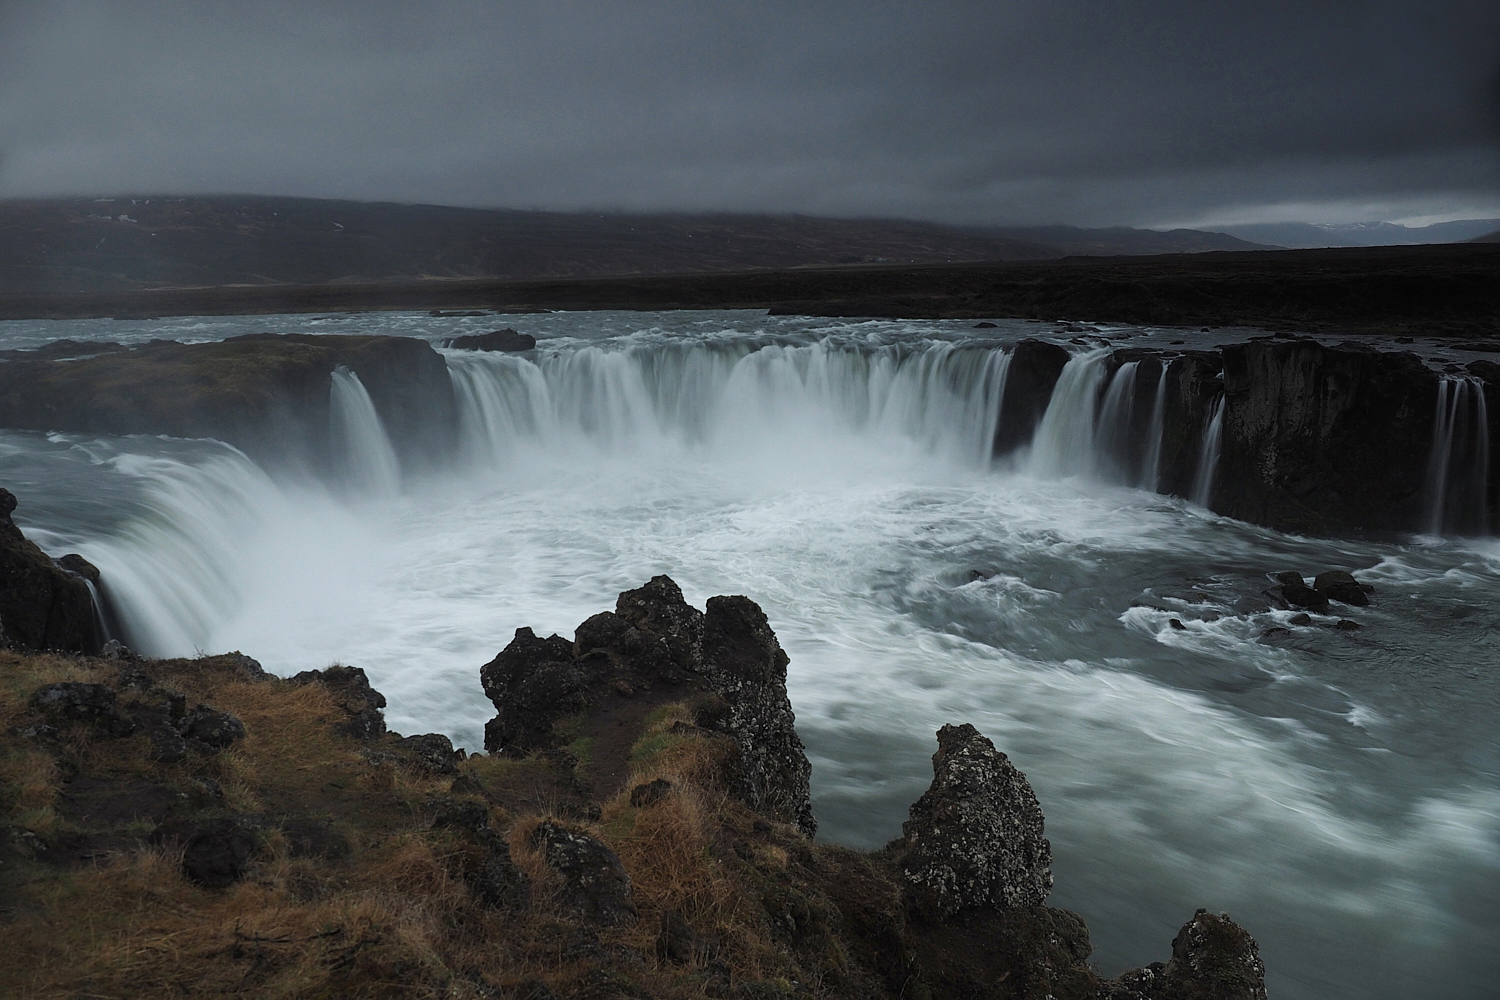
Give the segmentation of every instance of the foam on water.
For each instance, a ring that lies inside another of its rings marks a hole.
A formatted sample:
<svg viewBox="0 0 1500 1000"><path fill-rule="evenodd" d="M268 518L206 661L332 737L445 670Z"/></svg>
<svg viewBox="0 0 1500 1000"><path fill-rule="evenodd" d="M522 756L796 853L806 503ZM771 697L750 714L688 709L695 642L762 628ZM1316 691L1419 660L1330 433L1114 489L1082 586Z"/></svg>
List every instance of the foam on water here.
<svg viewBox="0 0 1500 1000"><path fill-rule="evenodd" d="M564 633L655 573L670 573L695 605L718 593L745 593L762 604L791 658L789 689L814 766L814 803L825 838L871 847L890 839L929 780L934 729L947 722L973 722L1028 773L1043 803L1057 860L1056 902L1088 918L1103 972L1164 957L1173 932L1198 904L1228 910L1258 936L1277 997L1473 996L1495 977L1500 839L1493 664L1500 635L1500 552L1485 542L1378 543L1300 539L1218 518L1183 501L1100 481L1113 445L1092 416L1104 375L1097 352L1072 359L1023 472L994 471L987 458L1009 355L1002 349L916 326L902 338L881 326L814 332L760 318L743 332L715 323L590 335L576 326L524 356L446 352L460 406L463 454L452 473L351 491L362 472L306 481L215 443L0 434L0 463L52 551L76 549L100 566L134 644L159 655L240 648L280 674L341 661L363 666L390 700L389 723L401 732L442 731L475 748L491 711L476 674L521 625ZM1291 614L1253 603L1271 571L1350 567L1378 587L1360 632L1336 632L1329 615L1268 641ZM82 483L98 483L109 517L78 505ZM1125 385L1103 408L1123 420Z"/></svg>

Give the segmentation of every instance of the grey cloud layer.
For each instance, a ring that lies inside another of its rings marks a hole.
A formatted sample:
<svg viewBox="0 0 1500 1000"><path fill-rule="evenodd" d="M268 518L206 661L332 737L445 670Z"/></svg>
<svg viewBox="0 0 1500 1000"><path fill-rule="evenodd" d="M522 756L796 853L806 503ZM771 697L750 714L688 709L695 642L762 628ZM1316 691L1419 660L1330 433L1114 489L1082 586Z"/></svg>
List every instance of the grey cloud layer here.
<svg viewBox="0 0 1500 1000"><path fill-rule="evenodd" d="M957 4L604 3L317 5L84 3L0 6L0 196L114 192L257 192L525 207L783 211L912 216L971 222L1160 223L1295 204L1387 205L1391 212L1500 204L1500 6L1492 3L1019 2Z"/></svg>

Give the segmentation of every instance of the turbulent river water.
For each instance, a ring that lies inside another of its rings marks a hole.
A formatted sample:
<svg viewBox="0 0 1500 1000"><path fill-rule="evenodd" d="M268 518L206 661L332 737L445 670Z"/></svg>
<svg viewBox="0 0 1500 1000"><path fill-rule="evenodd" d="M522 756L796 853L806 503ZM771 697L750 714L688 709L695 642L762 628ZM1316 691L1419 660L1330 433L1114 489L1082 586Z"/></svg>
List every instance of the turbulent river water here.
<svg viewBox="0 0 1500 1000"><path fill-rule="evenodd" d="M1173 933L1198 905L1229 912L1259 939L1274 998L1480 997L1500 975L1500 543L1420 535L1381 542L1301 538L1251 526L1140 488L1150 469L1123 474L1110 463L1108 407L1086 362L1105 340L1156 347L1183 333L1113 327L1082 336L1017 322L979 333L964 323L815 321L744 313L549 314L502 319L539 337L538 350L517 356L445 351L461 409L462 453L448 472L403 475L356 376L342 371L331 379L340 463L317 474L256 462L218 442L0 432L0 480L22 499L17 521L50 552L79 551L101 568L128 642L156 656L241 649L282 675L339 661L362 666L389 699L388 722L400 732L443 731L473 749L490 714L477 673L521 625L564 633L655 573L669 573L695 605L718 593L744 593L762 604L791 659L789 689L811 759L819 838L867 847L889 841L930 779L935 728L971 721L1027 773L1042 802L1056 859L1053 904L1079 910L1090 924L1101 973L1164 958ZM439 338L491 328L498 320L386 315L0 323L0 348L74 340L210 340L247 332L377 332ZM1052 335L1078 352L1030 451L998 466L988 457L1010 346L1024 335ZM1260 636L1292 615L1254 603L1272 571L1347 568L1377 588L1356 632L1311 626L1269 643Z"/></svg>

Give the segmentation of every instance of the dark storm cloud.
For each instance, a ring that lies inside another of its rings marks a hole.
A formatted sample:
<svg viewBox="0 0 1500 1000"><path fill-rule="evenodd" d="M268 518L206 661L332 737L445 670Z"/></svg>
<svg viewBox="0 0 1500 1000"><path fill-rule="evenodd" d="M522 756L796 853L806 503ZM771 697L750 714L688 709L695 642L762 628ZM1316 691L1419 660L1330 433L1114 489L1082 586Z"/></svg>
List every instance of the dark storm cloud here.
<svg viewBox="0 0 1500 1000"><path fill-rule="evenodd" d="M782 211L911 216L974 222L1156 223L1283 212L1406 215L1500 209L1500 5L1489 3L992 2L986 3L621 3L324 5L83 3L0 6L0 195L236 191L528 207Z"/></svg>

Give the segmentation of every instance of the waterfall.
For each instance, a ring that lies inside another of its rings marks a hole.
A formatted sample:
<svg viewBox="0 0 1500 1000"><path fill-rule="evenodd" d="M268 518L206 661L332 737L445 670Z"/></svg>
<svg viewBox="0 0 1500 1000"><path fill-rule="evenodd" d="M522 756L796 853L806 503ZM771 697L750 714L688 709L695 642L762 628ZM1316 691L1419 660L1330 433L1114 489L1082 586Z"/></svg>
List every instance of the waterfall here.
<svg viewBox="0 0 1500 1000"><path fill-rule="evenodd" d="M1138 482L1139 487L1155 492L1159 490L1162 442L1165 430L1165 409L1169 363L1161 361L1161 370L1155 391L1151 418L1148 430L1148 449L1142 467L1141 477Z"/></svg>
<svg viewBox="0 0 1500 1000"><path fill-rule="evenodd" d="M1487 408L1482 381L1470 376L1454 376L1440 378L1425 490L1425 530L1431 534L1486 534L1488 527L1489 430Z"/></svg>
<svg viewBox="0 0 1500 1000"><path fill-rule="evenodd" d="M543 351L533 358L457 351L446 353L457 400L465 460L478 465L503 466L518 445L588 448L613 454L690 448L705 452L783 447L789 456L846 436L877 437L974 467L987 466L1010 356L1000 349L942 344L869 348L826 340L808 345L695 343L670 345L650 344Z"/></svg>
<svg viewBox="0 0 1500 1000"><path fill-rule="evenodd" d="M1094 473L1097 464L1094 444L1096 412L1099 388L1105 377L1104 349L1075 355L1065 365L1054 388L1049 404L1033 438L1032 450L1025 466L1028 472L1043 479Z"/></svg>
<svg viewBox="0 0 1500 1000"><path fill-rule="evenodd" d="M1225 397L1221 393L1215 399L1202 439L1198 466L1190 498L1190 502L1206 508L1210 505L1215 474L1220 455Z"/></svg>
<svg viewBox="0 0 1500 1000"><path fill-rule="evenodd" d="M1134 485L1136 478L1134 438L1132 433L1136 390L1136 378L1140 362L1131 361L1121 365L1109 382L1099 409L1093 444L1095 455L1096 472L1104 479Z"/></svg>
<svg viewBox="0 0 1500 1000"><path fill-rule="evenodd" d="M330 392L331 435L335 460L346 486L359 494L387 496L397 494L400 484L400 465L385 428L368 393L356 374L342 365L332 373Z"/></svg>

